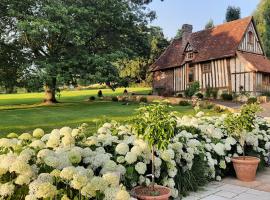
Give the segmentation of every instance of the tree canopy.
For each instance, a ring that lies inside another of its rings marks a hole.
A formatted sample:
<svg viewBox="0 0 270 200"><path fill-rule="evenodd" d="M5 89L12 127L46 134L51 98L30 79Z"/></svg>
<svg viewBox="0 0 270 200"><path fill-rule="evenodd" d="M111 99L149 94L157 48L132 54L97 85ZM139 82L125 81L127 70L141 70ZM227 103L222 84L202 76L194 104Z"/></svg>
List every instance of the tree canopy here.
<svg viewBox="0 0 270 200"><path fill-rule="evenodd" d="M214 27L214 23L213 19L208 19L210 20L206 23L205 28L205 29L209 29Z"/></svg>
<svg viewBox="0 0 270 200"><path fill-rule="evenodd" d="M44 1L36 0L2 0L0 3L1 12L0 19L2 27L15 34L23 48L28 50L31 55L31 60L35 68L42 72L43 80L47 87L48 101L56 101L55 96L55 92L59 83L76 84L79 79L87 79L93 82L110 84L117 82L118 72L113 64L117 59L144 55L147 48L148 22L156 17L154 12L146 10L144 1L136 0L129 1L121 0L93 0L89 1L85 0L80 1L66 0L48 0ZM5 37L9 37L6 33Z"/></svg>
<svg viewBox="0 0 270 200"><path fill-rule="evenodd" d="M257 26L258 32L262 41L265 52L268 58L270 58L270 14L269 16L270 10L270 2L266 0L261 0L254 14L254 18Z"/></svg>
<svg viewBox="0 0 270 200"><path fill-rule="evenodd" d="M241 17L241 11L240 7L230 6L228 6L226 13L226 21L228 22L242 18Z"/></svg>

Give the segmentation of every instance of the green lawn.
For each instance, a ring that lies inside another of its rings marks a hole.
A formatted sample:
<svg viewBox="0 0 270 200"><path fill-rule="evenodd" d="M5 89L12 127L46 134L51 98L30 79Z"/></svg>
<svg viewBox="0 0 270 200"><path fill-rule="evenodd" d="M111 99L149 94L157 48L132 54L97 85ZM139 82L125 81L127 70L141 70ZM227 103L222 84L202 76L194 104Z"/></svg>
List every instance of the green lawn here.
<svg viewBox="0 0 270 200"><path fill-rule="evenodd" d="M38 127L42 128L48 131L52 129L67 126L75 127L85 122L90 124L93 129L97 127L101 122L113 120L124 121L129 119L133 116L135 109L139 107L139 103L132 103L128 105L124 105L120 102L96 101L92 102L85 101L89 96L97 94L97 90L85 90L81 91L72 91L62 92L60 100L62 103L44 106L40 105L43 95L42 93L24 94L0 95L0 135L6 135L7 133L14 132L20 133L30 131ZM182 106L175 106L172 108L182 114L194 114L194 110L189 106L184 107ZM149 93L150 88L130 88L127 90L143 94ZM108 95L117 95L122 94L124 89L120 88L113 92L110 90L103 90L103 94Z"/></svg>

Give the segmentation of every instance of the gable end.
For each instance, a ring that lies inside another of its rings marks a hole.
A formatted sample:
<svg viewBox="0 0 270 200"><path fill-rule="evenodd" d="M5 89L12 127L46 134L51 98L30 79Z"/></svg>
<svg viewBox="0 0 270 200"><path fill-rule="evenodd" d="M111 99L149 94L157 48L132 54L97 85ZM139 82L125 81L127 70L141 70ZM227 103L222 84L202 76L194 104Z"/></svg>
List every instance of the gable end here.
<svg viewBox="0 0 270 200"><path fill-rule="evenodd" d="M256 28L254 24L253 19L248 26L246 31L244 35L238 48L238 50L246 52L254 53L262 55L264 54L262 46L256 30Z"/></svg>

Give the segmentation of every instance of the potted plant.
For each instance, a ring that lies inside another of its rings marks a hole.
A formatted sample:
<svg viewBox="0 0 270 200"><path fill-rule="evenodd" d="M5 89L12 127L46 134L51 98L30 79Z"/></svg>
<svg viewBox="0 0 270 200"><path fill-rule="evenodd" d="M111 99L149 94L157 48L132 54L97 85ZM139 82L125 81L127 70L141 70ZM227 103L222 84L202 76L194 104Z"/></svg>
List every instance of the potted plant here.
<svg viewBox="0 0 270 200"><path fill-rule="evenodd" d="M245 152L246 142L246 138L249 133L253 130L254 125L254 121L256 117L256 111L257 113L260 109L260 108L258 104L248 104L250 105L246 105L242 106L240 113L233 114L229 114L225 120L225 127L227 128L228 134L235 138L238 141L242 148L243 152L243 156L235 157L232 158L232 162L236 173L237 178L242 181L253 181L255 180L257 168L260 161L260 159L256 157L250 156L246 156Z"/></svg>
<svg viewBox="0 0 270 200"><path fill-rule="evenodd" d="M155 169L154 165L155 159L155 154L156 150L165 150L170 142L172 137L174 136L174 132L176 124L176 118L174 113L170 111L170 106L162 102L157 103L143 106L138 109L138 114L135 120L135 124L136 124L134 128L138 136L141 137L148 142L148 144L151 149L152 156L151 163L151 172L152 182L150 186L141 186L135 187L132 191L132 195L140 200L168 200L171 194L171 192L169 188L157 185L155 185L155 177L154 179Z"/></svg>

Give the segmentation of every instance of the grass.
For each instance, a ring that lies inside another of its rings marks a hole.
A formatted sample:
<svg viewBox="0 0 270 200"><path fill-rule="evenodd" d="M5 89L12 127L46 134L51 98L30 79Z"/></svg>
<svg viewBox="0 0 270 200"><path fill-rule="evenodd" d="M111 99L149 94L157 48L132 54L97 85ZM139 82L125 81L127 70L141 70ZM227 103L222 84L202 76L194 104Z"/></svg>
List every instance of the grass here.
<svg viewBox="0 0 270 200"><path fill-rule="evenodd" d="M11 132L21 133L25 132L29 132L38 127L48 131L65 126L76 127L83 123L88 123L94 130L101 123L105 121L117 120L118 121L125 121L131 119L139 105L138 103L132 103L128 105L124 105L120 102L97 101L90 102L85 100L92 96L96 96L98 90L84 90L82 91L66 91L61 93L61 97L60 99L61 103L53 105L41 105L43 94L41 93L22 94L0 95L0 135L5 135ZM186 114L194 114L194 111L191 106L174 106L173 110L178 111L181 115ZM123 93L124 88L120 88L113 92L112 90L106 89L102 90L104 95L118 95ZM142 94L147 94L151 88L130 88L127 90ZM210 114L214 111L206 111Z"/></svg>

